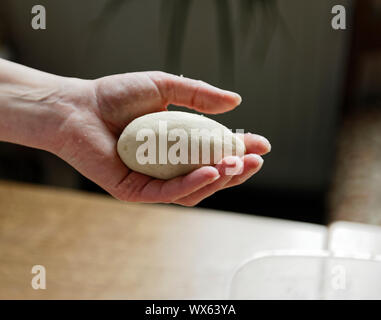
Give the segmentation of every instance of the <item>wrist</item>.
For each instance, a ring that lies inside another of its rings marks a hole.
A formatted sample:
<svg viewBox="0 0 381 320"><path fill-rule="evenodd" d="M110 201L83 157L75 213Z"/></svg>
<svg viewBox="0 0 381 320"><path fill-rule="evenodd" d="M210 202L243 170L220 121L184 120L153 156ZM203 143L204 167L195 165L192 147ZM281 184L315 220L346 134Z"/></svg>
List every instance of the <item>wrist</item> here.
<svg viewBox="0 0 381 320"><path fill-rule="evenodd" d="M46 150L61 157L66 155L67 148L72 149L69 144L76 144L81 137L84 128L82 126L84 122L83 118L96 102L96 96L94 92L92 80L86 80L75 78L62 78L62 82L60 83L48 108L51 112L47 116L49 122L46 129L49 138L45 140Z"/></svg>
<svg viewBox="0 0 381 320"><path fill-rule="evenodd" d="M67 120L74 111L76 104L80 99L78 87L88 83L90 81L71 78L67 78L54 75L36 70L4 60L0 59L0 141L15 143L45 150L56 153L60 146L58 145L64 141L67 130L64 130Z"/></svg>

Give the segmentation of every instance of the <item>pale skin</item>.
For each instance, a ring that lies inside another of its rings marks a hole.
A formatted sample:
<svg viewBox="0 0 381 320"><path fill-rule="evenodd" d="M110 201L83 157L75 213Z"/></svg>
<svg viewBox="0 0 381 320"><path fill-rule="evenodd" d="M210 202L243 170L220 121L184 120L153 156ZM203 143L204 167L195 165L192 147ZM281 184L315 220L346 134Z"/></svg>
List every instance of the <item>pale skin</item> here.
<svg viewBox="0 0 381 320"><path fill-rule="evenodd" d="M0 59L0 140L45 150L54 154L66 161L83 175L97 184L119 200L137 202L173 203L189 206L193 206L219 190L241 184L259 171L263 163L262 155L268 153L272 147L266 138L253 134L245 134L242 138L246 146L246 154L241 158L226 158L214 166L205 166L186 175L166 181L156 179L133 171L126 167L117 154L116 145L119 136L126 125L134 119L148 113L166 110L169 104L183 106L207 114L216 114L230 111L241 103L241 97L235 93L219 89L203 82L156 71L121 74L90 80L63 77L43 72ZM225 175L225 169L232 166L232 159L237 167L244 166L239 175Z"/></svg>

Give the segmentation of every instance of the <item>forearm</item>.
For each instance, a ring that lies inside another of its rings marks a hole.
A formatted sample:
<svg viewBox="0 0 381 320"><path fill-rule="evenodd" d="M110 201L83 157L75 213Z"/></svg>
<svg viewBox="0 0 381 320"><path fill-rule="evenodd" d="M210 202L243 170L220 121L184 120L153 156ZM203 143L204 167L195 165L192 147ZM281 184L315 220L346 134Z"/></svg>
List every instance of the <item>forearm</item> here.
<svg viewBox="0 0 381 320"><path fill-rule="evenodd" d="M14 63L0 59L0 141L10 142L46 150L51 151L56 141L56 135L54 131L61 127L69 111L70 106L60 102L68 84L68 79L36 70Z"/></svg>

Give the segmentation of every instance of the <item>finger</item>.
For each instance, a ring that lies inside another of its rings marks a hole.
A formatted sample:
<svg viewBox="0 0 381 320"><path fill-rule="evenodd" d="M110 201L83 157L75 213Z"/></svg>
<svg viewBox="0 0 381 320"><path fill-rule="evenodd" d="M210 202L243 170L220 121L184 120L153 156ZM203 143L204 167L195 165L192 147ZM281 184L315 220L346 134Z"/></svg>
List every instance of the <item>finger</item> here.
<svg viewBox="0 0 381 320"><path fill-rule="evenodd" d="M228 156L227 158L222 159L220 163L214 167L219 171L220 176L221 177L214 182L196 191L185 197L183 197L175 201L174 203L183 205L188 206L193 206L195 205L207 197L213 194L217 191L221 189L232 179L233 175L226 175L226 169L233 166L233 161L229 161ZM235 158L242 162L239 157L229 157L230 158Z"/></svg>
<svg viewBox="0 0 381 320"><path fill-rule="evenodd" d="M240 96L236 93L220 89L199 80L195 80L170 74L162 72L149 72L147 73L160 92L165 104L165 105L172 104L183 106L205 113L215 114L225 112L233 109L243 101Z"/></svg>
<svg viewBox="0 0 381 320"><path fill-rule="evenodd" d="M182 176L169 180L165 180L153 179L139 173L134 172L126 179L133 183L125 183L126 188L125 195L123 200L137 202L162 202L169 203L180 197L184 197L193 192L203 187L219 178L218 170L210 166L206 166L195 170L188 175Z"/></svg>
<svg viewBox="0 0 381 320"><path fill-rule="evenodd" d="M157 180L150 184L148 184L144 191L143 196L146 199L155 201L166 202L172 202L179 198L184 197L213 182L219 178L219 174L217 169L211 166L206 166L195 170L187 175L178 177L168 181ZM158 190L158 194L155 196L155 190ZM152 200L148 197L153 195Z"/></svg>
<svg viewBox="0 0 381 320"><path fill-rule="evenodd" d="M246 153L248 154L253 153L261 155L265 155L271 151L271 145L269 141L264 137L259 135L250 133L245 133L247 134L237 134L242 141L243 139L246 149Z"/></svg>
<svg viewBox="0 0 381 320"><path fill-rule="evenodd" d="M123 179L122 181L118 183L110 193L116 198L123 201L127 201L136 202L141 201L141 193L144 188L149 182L153 180L153 178L149 176L136 172L129 170L127 175Z"/></svg>
<svg viewBox="0 0 381 320"><path fill-rule="evenodd" d="M241 184L247 180L253 175L258 172L261 168L263 164L263 160L259 155L255 154L248 154L243 157L244 167L243 172L239 175L233 176L233 177L223 188L227 188L235 186Z"/></svg>

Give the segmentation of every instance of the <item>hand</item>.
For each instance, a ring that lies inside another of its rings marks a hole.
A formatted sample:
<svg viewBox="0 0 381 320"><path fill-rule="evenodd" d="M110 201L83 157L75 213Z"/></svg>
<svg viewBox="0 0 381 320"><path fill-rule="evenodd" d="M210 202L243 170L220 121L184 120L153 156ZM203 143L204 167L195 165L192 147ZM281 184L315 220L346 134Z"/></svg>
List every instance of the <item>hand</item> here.
<svg viewBox="0 0 381 320"><path fill-rule="evenodd" d="M102 187L117 199L136 202L152 202L175 203L188 206L192 206L219 190L241 184L261 169L263 161L260 156L270 151L270 143L259 135L245 134L243 138L248 153L242 158L233 157L243 168L242 174L236 175L225 175L225 169L231 165L231 159L226 158L215 166L204 166L186 175L166 181L155 179L128 169L118 156L116 149L116 143L125 126L134 119L145 114L165 110L169 104L184 106L205 113L215 114L228 111L236 107L241 101L240 95L222 90L202 82L159 72L142 72L109 76L95 80L67 79L57 103L61 108L64 120L60 126L52 151L69 163L85 176Z"/></svg>

